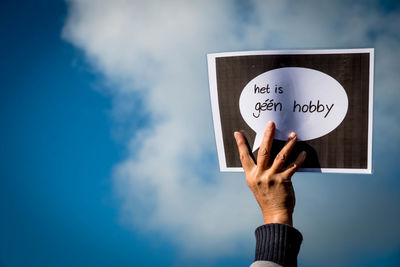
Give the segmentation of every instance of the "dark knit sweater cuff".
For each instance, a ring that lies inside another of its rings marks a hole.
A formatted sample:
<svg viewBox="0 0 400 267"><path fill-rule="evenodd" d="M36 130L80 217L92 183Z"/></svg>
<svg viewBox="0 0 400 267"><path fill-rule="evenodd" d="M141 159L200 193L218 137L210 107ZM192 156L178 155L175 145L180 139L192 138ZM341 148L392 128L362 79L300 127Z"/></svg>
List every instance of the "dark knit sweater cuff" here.
<svg viewBox="0 0 400 267"><path fill-rule="evenodd" d="M274 262L283 266L297 266L297 257L300 247L301 243L303 239L301 233L293 227L283 224L266 224L259 227L255 230L256 242L255 261L270 261Z"/></svg>

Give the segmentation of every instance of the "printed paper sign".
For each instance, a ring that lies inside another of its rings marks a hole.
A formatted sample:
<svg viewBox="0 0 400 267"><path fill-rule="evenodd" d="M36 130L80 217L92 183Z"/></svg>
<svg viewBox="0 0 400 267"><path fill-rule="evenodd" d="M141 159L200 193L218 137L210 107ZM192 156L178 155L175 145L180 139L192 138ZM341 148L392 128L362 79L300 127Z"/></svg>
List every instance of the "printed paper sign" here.
<svg viewBox="0 0 400 267"><path fill-rule="evenodd" d="M242 171L239 157L233 135L233 131L241 131L249 142L249 148L255 159L259 148L267 122L274 121L276 125L275 138L271 154L277 154L284 144L290 132L295 131L299 140L287 163L291 162L300 151L305 150L308 156L301 171L356 173L371 173L372 149L373 57L374 49L348 49L343 50L262 51L209 54L208 60L211 100L216 140L221 171Z"/></svg>

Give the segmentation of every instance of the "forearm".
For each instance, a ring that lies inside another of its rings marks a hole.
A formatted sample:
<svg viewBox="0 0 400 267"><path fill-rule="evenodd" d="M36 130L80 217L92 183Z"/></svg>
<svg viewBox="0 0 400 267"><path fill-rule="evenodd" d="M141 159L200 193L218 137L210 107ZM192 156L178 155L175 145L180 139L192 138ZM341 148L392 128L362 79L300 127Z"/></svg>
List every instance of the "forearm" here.
<svg viewBox="0 0 400 267"><path fill-rule="evenodd" d="M275 129L275 124L270 121L267 125L262 141L257 154L257 162L252 158L244 136L239 132L234 132L243 169L245 173L247 184L252 191L261 209L265 224L257 228L255 232L257 243L256 247L255 260L253 267L258 266L273 266L277 264L290 267L297 266L297 257L302 240L302 234L293 227L292 216L295 205L295 195L293 186L291 180L292 176L304 162L306 155L304 151L297 156L296 160L287 166L285 166L286 160L295 145L297 138L295 132L289 133L288 140L271 164L271 152Z"/></svg>

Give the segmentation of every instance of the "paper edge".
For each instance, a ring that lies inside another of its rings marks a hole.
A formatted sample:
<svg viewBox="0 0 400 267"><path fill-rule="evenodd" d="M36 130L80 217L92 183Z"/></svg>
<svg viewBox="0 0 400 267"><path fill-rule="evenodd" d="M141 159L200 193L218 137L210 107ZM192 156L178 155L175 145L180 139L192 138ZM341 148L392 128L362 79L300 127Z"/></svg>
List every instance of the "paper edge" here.
<svg viewBox="0 0 400 267"><path fill-rule="evenodd" d="M368 169L363 169L343 168L301 168L296 171L298 172L302 172L323 173L333 173L352 174L372 174L372 170ZM221 172L244 172L242 167L226 167L221 169Z"/></svg>
<svg viewBox="0 0 400 267"><path fill-rule="evenodd" d="M218 96L217 84L216 73L216 63L215 65L216 57L207 53L208 70L209 82L210 95L212 112L214 128L214 132L216 143L218 158L221 173L225 169L227 169L225 155L225 150L223 144L222 129L219 109Z"/></svg>
<svg viewBox="0 0 400 267"><path fill-rule="evenodd" d="M369 110L368 117L369 115L368 130L368 153L367 164L367 168L372 174L372 156L373 134L373 107L374 97L373 99L374 93L373 95L374 87L374 65L375 67L374 58L374 48L370 48L369 50L370 56L370 60L369 81L369 104L368 108Z"/></svg>
<svg viewBox="0 0 400 267"><path fill-rule="evenodd" d="M315 49L295 50L264 50L246 51L226 52L208 53L207 56L211 56L215 58L218 57L245 56L258 55L273 55L277 54L280 55L303 54L339 54L344 53L348 54L357 53L373 53L374 48L353 48L351 49L319 49L313 50Z"/></svg>

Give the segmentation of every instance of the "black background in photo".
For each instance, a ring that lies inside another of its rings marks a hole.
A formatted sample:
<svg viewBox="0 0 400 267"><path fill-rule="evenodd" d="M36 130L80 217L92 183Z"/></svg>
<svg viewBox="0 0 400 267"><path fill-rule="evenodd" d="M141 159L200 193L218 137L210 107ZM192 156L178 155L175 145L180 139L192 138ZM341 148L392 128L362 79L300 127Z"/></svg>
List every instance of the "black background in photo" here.
<svg viewBox="0 0 400 267"><path fill-rule="evenodd" d="M347 94L349 103L346 117L335 130L319 138L298 143L292 153L288 163L302 150L306 150L308 154L307 160L302 167L307 168L349 168L366 169L368 152L368 127L369 77L369 53L353 53L351 54L318 54L296 55L264 55L221 57L216 57L216 69L218 97L225 154L227 167L241 167L239 156L233 135L233 131L241 131L246 137L251 147L253 145L256 133L248 126L241 116L239 108L239 98L242 91L249 81L261 74L270 70L285 67L301 67L313 69L323 72L337 80L343 87ZM272 154L276 154L285 143L274 139ZM258 149L254 154L255 159L257 155Z"/></svg>

